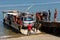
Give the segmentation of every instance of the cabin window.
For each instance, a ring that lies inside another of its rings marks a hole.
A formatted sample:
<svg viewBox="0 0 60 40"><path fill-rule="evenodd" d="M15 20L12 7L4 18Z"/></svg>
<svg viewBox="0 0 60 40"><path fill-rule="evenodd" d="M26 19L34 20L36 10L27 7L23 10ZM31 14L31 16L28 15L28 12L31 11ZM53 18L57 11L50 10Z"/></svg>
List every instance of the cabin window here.
<svg viewBox="0 0 60 40"><path fill-rule="evenodd" d="M25 16L24 21L33 21L33 18L31 17L26 17Z"/></svg>

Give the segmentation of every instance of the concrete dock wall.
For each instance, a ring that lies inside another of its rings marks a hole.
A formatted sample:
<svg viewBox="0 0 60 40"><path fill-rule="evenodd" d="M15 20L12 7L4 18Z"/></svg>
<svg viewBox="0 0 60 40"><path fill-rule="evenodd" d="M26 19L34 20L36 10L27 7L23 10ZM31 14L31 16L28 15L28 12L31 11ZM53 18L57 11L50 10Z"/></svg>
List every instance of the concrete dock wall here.
<svg viewBox="0 0 60 40"><path fill-rule="evenodd" d="M59 35L60 35L60 23L56 22L43 22L42 24L42 28L41 26L40 30L50 34Z"/></svg>

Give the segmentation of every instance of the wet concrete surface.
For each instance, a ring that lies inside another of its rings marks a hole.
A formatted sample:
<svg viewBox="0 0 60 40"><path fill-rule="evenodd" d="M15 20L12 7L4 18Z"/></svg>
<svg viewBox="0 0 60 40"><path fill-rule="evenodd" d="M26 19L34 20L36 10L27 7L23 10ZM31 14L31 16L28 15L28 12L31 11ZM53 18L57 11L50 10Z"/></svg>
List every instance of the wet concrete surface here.
<svg viewBox="0 0 60 40"><path fill-rule="evenodd" d="M6 38L11 37L9 38L16 37L20 37L25 35L20 34L18 31L11 27L7 25L5 25L1 22L3 21L0 21L0 36L1 38L6 37Z"/></svg>
<svg viewBox="0 0 60 40"><path fill-rule="evenodd" d="M58 37L48 34L41 34L39 35L34 35L22 37L16 38L4 39L0 39L3 40L60 40L60 37Z"/></svg>

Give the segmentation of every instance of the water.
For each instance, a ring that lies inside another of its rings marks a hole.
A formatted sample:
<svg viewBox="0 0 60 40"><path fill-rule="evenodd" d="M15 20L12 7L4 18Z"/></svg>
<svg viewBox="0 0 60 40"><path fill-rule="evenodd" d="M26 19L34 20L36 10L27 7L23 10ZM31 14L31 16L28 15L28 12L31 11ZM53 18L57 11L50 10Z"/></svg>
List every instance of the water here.
<svg viewBox="0 0 60 40"><path fill-rule="evenodd" d="M58 12L57 20L60 20L59 16L60 18L60 13L59 15L60 11L60 0L1 0L0 3L0 36L9 35L20 35L20 34L13 32L11 29L7 28L5 28L7 27L2 24L3 20L3 16L2 11L5 10L17 10L24 11L27 9L30 9L28 10L27 10L28 12L32 12L35 13L39 11L44 11L42 10L48 11L50 8L51 12L51 21L53 21L54 13L55 8L57 8ZM27 8L32 5L33 4L35 4L30 8L31 9ZM44 5L44 3L45 3L45 4ZM21 5L22 4L24 5Z"/></svg>
<svg viewBox="0 0 60 40"><path fill-rule="evenodd" d="M12 38L24 36L24 35L21 34L17 31L11 27L7 26L8 25L3 25L1 21L0 23L0 38Z"/></svg>

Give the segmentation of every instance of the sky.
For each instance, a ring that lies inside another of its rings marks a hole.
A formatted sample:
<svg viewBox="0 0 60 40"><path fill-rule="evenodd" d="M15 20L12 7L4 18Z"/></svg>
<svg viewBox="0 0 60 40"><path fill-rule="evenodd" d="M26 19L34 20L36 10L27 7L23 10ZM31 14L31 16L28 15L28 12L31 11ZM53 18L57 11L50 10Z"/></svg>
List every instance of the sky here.
<svg viewBox="0 0 60 40"><path fill-rule="evenodd" d="M0 20L1 20L3 16L2 15L2 11L5 10L17 10L24 11L28 10L30 12L34 12L34 13L38 11L42 11L45 10L46 11L50 9L52 14L51 13L53 19L53 17L54 9L57 8L58 10L58 12L59 14L60 12L60 0L0 0ZM60 19L59 19L60 15L58 14L58 19L59 21Z"/></svg>

